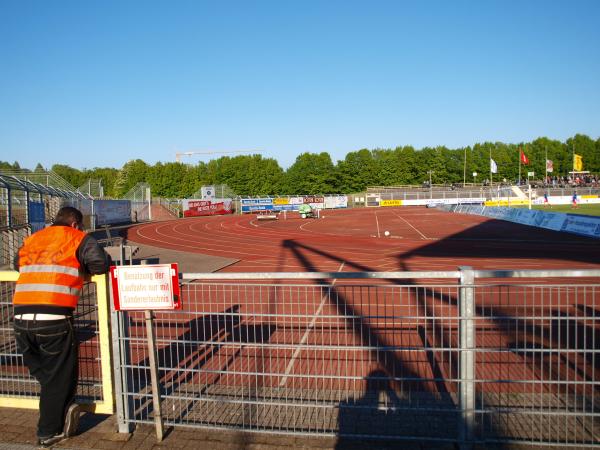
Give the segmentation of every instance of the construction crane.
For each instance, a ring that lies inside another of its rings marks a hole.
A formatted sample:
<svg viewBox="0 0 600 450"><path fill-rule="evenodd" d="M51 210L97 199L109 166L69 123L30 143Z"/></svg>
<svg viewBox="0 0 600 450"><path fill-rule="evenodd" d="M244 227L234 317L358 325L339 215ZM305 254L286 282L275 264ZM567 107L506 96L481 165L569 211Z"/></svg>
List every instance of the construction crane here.
<svg viewBox="0 0 600 450"><path fill-rule="evenodd" d="M178 152L176 154L176 161L181 163L181 157L183 156L204 155L223 154L246 153L252 153L257 151L251 150L240 150L236 151L200 151Z"/></svg>

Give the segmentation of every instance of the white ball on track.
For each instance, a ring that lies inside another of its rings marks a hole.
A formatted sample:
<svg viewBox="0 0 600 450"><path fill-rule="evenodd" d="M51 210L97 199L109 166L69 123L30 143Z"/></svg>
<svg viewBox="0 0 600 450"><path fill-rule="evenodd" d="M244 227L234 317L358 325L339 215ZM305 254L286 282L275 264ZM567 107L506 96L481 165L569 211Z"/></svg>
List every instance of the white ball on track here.
<svg viewBox="0 0 600 450"><path fill-rule="evenodd" d="M385 231L384 234L385 236L389 236L390 234L390 232L389 231Z"/></svg>

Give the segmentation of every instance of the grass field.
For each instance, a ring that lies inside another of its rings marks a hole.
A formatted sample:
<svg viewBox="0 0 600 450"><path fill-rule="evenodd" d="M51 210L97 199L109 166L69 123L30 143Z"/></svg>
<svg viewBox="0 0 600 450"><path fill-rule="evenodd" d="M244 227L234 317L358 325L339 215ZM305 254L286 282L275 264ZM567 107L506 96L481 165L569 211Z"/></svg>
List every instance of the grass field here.
<svg viewBox="0 0 600 450"><path fill-rule="evenodd" d="M532 205L532 209L549 211L554 212L587 215L596 216L600 216L600 204L581 204L576 208L572 208L571 205L552 205L552 207L545 207L542 205ZM515 206L522 208L527 208L527 206Z"/></svg>

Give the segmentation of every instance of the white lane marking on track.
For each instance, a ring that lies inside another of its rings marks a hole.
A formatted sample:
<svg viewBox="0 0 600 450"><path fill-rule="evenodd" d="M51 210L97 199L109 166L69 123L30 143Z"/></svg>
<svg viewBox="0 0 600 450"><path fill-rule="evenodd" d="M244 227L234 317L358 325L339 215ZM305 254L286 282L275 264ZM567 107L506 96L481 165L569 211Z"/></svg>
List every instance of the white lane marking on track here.
<svg viewBox="0 0 600 450"><path fill-rule="evenodd" d="M377 212L375 212L375 216L377 228L377 236L378 238L382 237L380 235L380 230L377 214Z"/></svg>
<svg viewBox="0 0 600 450"><path fill-rule="evenodd" d="M329 298L329 292L327 292L322 298L321 302L311 321L306 330L293 354L287 366L285 371L285 375L280 382L279 386L282 387L284 386L292 369L296 359L300 352L302 347L306 342L310 333L314 327L315 323L323 308L327 299ZM341 272L341 271L345 264L345 262L342 263L336 272ZM337 279L331 283L330 287L334 285Z"/></svg>
<svg viewBox="0 0 600 450"><path fill-rule="evenodd" d="M226 222L233 227L230 232L220 228L223 224L215 220L194 220L175 224L150 224L136 228L135 234L145 241L160 247L164 245L174 250L185 251L202 252L219 256L237 258L255 261L254 257L258 254L267 254L279 245L271 232L261 233L261 227L255 228L247 225L252 218L241 221L245 226L240 227L240 220ZM381 253L352 245L333 243L323 244L328 251L335 250L344 254L351 253L354 260L365 264L381 260ZM391 247L384 254L395 251L403 247ZM265 236L269 239L267 244L264 240ZM294 234L294 238L302 236ZM308 224L317 222L305 222ZM152 235L147 234L152 231Z"/></svg>
<svg viewBox="0 0 600 450"><path fill-rule="evenodd" d="M423 239L428 240L432 240L426 236L419 230L415 227L409 222L401 216L396 213L394 213L394 215L405 222L408 225L419 234L422 238Z"/></svg>

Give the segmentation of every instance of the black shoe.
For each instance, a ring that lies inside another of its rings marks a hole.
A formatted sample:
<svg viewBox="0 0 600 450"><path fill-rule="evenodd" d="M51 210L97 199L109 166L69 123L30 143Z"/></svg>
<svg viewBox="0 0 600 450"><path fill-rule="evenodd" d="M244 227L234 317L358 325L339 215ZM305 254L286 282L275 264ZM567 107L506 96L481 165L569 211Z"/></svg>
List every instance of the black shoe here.
<svg viewBox="0 0 600 450"><path fill-rule="evenodd" d="M64 425L63 432L64 437L69 437L74 436L77 430L79 423L81 408L79 404L73 403L68 407L65 417L65 421Z"/></svg>
<svg viewBox="0 0 600 450"><path fill-rule="evenodd" d="M62 441L66 439L67 438L64 433L61 433L46 437L39 437L38 440L38 445L42 446L43 447L49 447Z"/></svg>

